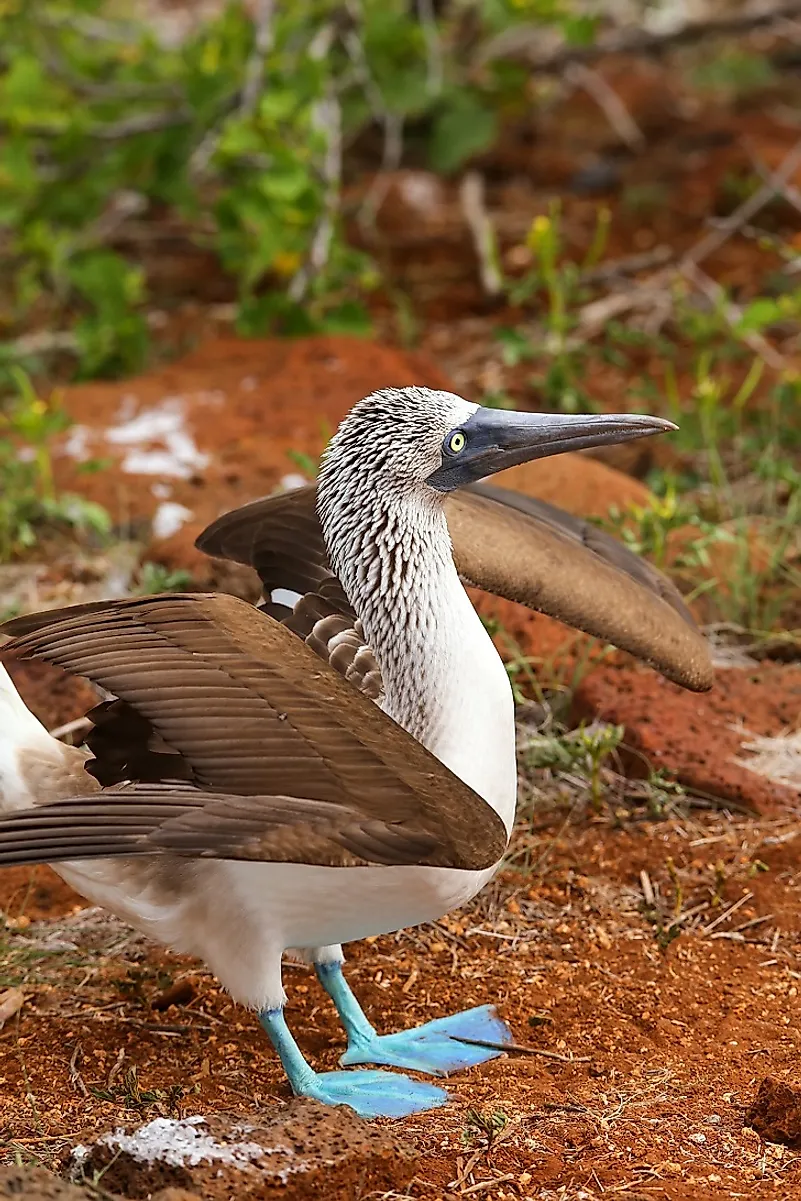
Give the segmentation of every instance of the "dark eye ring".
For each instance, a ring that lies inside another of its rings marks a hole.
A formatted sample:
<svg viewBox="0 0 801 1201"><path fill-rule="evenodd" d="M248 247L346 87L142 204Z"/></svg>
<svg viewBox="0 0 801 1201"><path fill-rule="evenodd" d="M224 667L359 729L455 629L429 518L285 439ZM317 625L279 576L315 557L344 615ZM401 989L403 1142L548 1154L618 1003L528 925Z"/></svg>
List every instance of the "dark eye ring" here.
<svg viewBox="0 0 801 1201"><path fill-rule="evenodd" d="M467 440L465 434L460 430L456 430L449 435L446 441L446 445L449 452L453 454L459 454L465 448Z"/></svg>

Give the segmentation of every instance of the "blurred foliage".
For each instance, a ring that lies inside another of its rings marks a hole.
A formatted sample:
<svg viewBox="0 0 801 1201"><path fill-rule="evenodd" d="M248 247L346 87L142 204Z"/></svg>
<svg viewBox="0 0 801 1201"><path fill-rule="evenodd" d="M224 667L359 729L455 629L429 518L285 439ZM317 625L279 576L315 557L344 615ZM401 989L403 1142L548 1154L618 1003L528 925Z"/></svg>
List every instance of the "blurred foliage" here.
<svg viewBox="0 0 801 1201"><path fill-rule="evenodd" d="M213 251L237 285L240 333L364 327L367 320L358 300L378 279L368 259L348 246L342 235L343 154L368 130L383 132L384 166L391 166L409 139L434 169L449 173L492 143L500 115L527 103L527 73L505 61L474 67L470 51L484 39L524 21L555 27L574 42L593 37L594 22L578 21L556 0L453 0L435 5L411 0L308 0L258 5L255 24L243 4L230 2L176 45L159 39L156 26L138 18L135 3L110 5L99 0L0 0L0 133L0 213L5 291L0 317L7 338L32 324L71 329L81 376L120 374L140 367L148 347L146 272L119 249L121 227L132 217L146 223L166 214L179 217L196 243ZM20 348L7 340L4 361L15 360Z"/></svg>
<svg viewBox="0 0 801 1201"><path fill-rule="evenodd" d="M18 553L34 545L41 527L57 528L67 526L79 532L105 536L110 532L111 524L108 514L102 507L75 494L57 491L54 480L50 447L54 436L65 431L72 424L55 393L47 401L38 396L26 374L17 367L11 371L17 388L17 396L0 416L0 476L4 484L0 492L0 563L5 563Z"/></svg>

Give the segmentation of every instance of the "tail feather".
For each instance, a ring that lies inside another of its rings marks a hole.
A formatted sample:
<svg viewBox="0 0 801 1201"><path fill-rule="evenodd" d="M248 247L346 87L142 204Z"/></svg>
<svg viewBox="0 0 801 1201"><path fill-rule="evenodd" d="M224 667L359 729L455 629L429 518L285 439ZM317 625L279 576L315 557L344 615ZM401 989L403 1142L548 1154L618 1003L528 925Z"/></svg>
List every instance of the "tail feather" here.
<svg viewBox="0 0 801 1201"><path fill-rule="evenodd" d="M9 741L14 741L19 737L49 736L44 726L27 707L5 666L0 662L0 744Z"/></svg>
<svg viewBox="0 0 801 1201"><path fill-rule="evenodd" d="M29 808L34 805L74 795L80 781L83 793L96 786L83 769L86 752L66 746L51 736L44 726L28 708L5 667L0 662L0 812L8 813Z"/></svg>

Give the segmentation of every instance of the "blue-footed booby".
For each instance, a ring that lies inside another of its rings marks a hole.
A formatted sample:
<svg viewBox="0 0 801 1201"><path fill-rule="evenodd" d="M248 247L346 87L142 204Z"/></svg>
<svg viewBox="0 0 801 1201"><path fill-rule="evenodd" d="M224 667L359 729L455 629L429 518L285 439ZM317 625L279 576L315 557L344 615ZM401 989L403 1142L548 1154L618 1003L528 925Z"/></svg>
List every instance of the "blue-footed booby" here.
<svg viewBox="0 0 801 1201"><path fill-rule="evenodd" d="M4 624L11 654L47 660L96 683L114 697L89 712L94 725L83 748L65 746L46 733L0 667L0 864L49 862L78 892L175 950L202 957L235 999L257 1011L295 1093L351 1107L364 1116L402 1116L444 1103L448 1094L438 1086L381 1069L314 1072L283 1019L282 955L291 950L313 964L344 1025L349 1043L341 1064L378 1064L442 1076L498 1053L462 1039L504 1044L511 1034L488 1004L393 1035L378 1035L343 978L341 943L434 920L473 897L498 869L511 834L517 800L513 696L507 671L463 587L462 579L545 610L633 651L690 689L712 685L706 646L672 586L613 541L549 507L473 484L516 463L672 430L672 423L643 415L572 416L488 410L448 392L403 387L379 391L360 400L340 424L324 456L317 487L252 505L220 519L198 540L203 549L255 565L267 589L299 594L291 607L268 598L261 609L223 594L174 594L91 603L14 619Z"/></svg>

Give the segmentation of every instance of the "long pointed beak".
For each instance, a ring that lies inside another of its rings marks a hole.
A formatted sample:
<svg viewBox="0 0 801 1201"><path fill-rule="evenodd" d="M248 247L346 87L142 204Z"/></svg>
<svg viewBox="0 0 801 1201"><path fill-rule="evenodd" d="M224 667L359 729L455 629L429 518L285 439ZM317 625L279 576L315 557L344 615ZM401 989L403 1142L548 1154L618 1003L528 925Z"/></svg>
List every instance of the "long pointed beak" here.
<svg viewBox="0 0 801 1201"><path fill-rule="evenodd" d="M480 407L458 430L465 436L462 450L450 451L448 438L443 447L441 466L428 477L427 482L439 491L448 492L518 464L558 454L628 441L678 429L668 420L645 415L631 414L566 415L516 412Z"/></svg>

